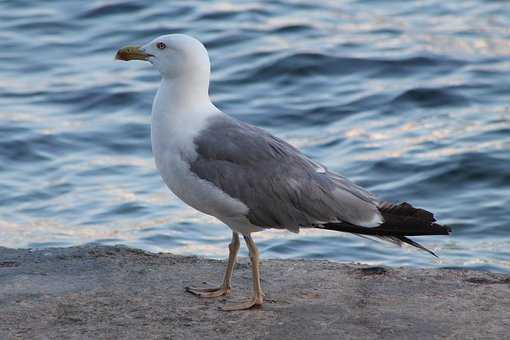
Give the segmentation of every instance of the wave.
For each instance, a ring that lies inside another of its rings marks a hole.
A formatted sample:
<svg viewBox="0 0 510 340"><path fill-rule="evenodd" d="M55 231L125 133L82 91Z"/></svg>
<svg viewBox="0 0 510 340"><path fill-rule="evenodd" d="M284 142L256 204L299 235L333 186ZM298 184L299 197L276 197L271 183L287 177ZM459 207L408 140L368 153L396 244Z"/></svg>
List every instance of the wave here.
<svg viewBox="0 0 510 340"><path fill-rule="evenodd" d="M300 78L321 75L330 77L336 75L340 76L354 74L364 74L367 76L385 77L386 76L393 77L398 75L413 74L415 77L417 73L426 72L431 69L436 69L441 68L442 72L453 72L456 68L460 67L464 64L462 61L450 59L437 59L425 57L413 57L401 59L383 59L363 58L343 57L324 54L307 52L308 53L296 53L288 54L278 57L273 60L263 63L253 70L249 77L255 80L270 80L276 77L282 76L294 78Z"/></svg>

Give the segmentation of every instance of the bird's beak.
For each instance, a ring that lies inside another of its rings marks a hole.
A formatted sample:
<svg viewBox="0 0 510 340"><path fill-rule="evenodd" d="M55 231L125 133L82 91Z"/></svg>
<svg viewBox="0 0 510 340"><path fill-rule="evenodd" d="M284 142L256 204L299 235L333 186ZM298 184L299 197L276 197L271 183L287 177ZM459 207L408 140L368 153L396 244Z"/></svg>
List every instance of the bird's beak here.
<svg viewBox="0 0 510 340"><path fill-rule="evenodd" d="M118 60L122 60L126 61L133 60L140 60L147 61L149 57L154 56L151 54L149 54L143 51L140 47L136 46L126 46L124 47L119 49L117 52L115 59Z"/></svg>

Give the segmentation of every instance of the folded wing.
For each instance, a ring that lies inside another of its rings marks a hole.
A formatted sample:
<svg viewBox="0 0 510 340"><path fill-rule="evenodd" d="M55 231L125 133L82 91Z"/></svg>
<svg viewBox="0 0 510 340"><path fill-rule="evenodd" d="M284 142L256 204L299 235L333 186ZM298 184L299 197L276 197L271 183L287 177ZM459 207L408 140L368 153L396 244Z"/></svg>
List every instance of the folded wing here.
<svg viewBox="0 0 510 340"><path fill-rule="evenodd" d="M190 163L190 170L202 179L207 180L232 197L237 198L249 208L247 217L252 224L262 227L283 228L296 231L301 227L309 227L325 223L344 222L369 228L379 226L383 221L382 215L378 208L378 202L373 195L340 175L330 172L323 166L311 160L289 144L260 129L227 116L217 116L211 118L207 126L194 140L197 156Z"/></svg>

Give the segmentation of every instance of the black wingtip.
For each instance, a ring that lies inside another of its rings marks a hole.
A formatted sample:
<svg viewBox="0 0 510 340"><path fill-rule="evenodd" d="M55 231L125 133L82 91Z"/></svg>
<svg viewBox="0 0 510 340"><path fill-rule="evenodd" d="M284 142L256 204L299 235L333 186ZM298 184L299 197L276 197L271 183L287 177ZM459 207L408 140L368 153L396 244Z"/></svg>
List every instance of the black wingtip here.
<svg viewBox="0 0 510 340"><path fill-rule="evenodd" d="M439 256L437 255L432 251L418 243L406 237L398 237L399 240L403 242L419 249L423 251L427 252L437 258L439 258Z"/></svg>
<svg viewBox="0 0 510 340"><path fill-rule="evenodd" d="M449 237L451 235L453 231L452 230L450 226L444 225L444 226L446 229Z"/></svg>

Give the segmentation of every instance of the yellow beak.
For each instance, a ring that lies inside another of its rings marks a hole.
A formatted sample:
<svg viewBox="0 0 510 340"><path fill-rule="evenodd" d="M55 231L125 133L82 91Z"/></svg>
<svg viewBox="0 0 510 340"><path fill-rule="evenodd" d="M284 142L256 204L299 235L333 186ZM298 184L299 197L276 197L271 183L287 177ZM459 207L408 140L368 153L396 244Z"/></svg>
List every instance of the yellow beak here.
<svg viewBox="0 0 510 340"><path fill-rule="evenodd" d="M133 60L142 60L146 61L149 57L154 56L141 50L140 47L136 46L125 46L118 50L116 55L115 58L117 60L122 60L126 61Z"/></svg>

